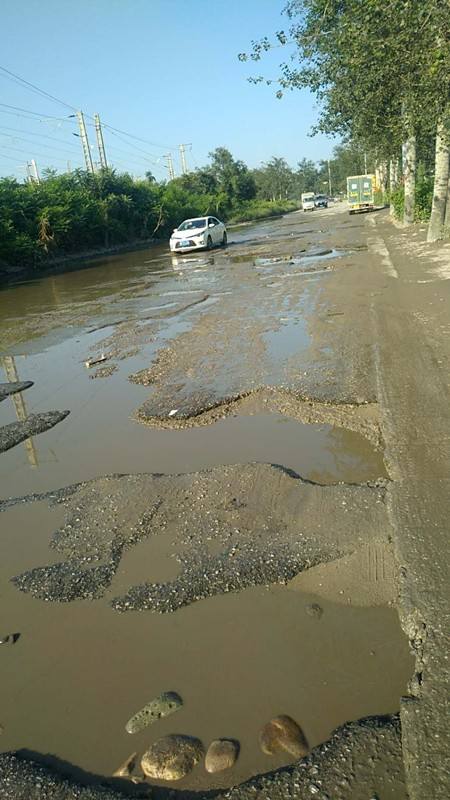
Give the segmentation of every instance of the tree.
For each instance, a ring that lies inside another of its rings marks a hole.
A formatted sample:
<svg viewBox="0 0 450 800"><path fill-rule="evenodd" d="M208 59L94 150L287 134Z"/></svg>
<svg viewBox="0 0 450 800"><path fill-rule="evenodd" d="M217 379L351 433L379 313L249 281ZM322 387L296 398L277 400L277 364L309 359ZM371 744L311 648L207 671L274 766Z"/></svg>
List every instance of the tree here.
<svg viewBox="0 0 450 800"><path fill-rule="evenodd" d="M364 0L289 0L285 9L289 20L289 32L278 31L277 44L294 46L294 61L283 63L278 81L278 97L288 90L307 87L316 94L321 104L321 112L316 129L326 133L339 134L360 144L373 152L378 163L396 160L403 144L405 199L405 222L409 224L414 218L416 150L418 138L431 134L442 121L450 91L450 45L448 3L435 0ZM258 61L272 45L266 37L254 43L250 55L240 54L240 59ZM253 82L265 80L259 75Z"/></svg>
<svg viewBox="0 0 450 800"><path fill-rule="evenodd" d="M209 154L211 161L211 171L217 182L218 191L226 197L229 208L231 209L234 201L238 201L253 199L256 195L256 185L253 177L245 164L241 161L235 160L229 150L223 147L219 147Z"/></svg>
<svg viewBox="0 0 450 800"><path fill-rule="evenodd" d="M253 177L256 184L258 196L274 201L278 199L280 200L289 196L293 188L294 178L293 172L291 168L283 158L272 157L261 169L253 171Z"/></svg>
<svg viewBox="0 0 450 800"><path fill-rule="evenodd" d="M316 164L311 160L304 158L298 163L298 168L295 177L298 195L300 197L302 193L307 192L316 191L319 187L319 173Z"/></svg>

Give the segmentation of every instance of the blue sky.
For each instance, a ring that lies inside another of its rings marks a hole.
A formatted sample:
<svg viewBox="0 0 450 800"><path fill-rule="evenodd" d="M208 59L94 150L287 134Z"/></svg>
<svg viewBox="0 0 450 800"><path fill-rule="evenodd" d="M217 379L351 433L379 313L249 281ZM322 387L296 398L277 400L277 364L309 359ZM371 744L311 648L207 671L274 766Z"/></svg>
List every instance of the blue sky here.
<svg viewBox="0 0 450 800"><path fill-rule="evenodd" d="M237 54L248 49L252 40L288 26L281 12L286 0L97 0L1 0L2 42L0 65L88 115L98 112L105 123L147 141L104 130L107 158L118 168L141 176L149 168L159 180L167 176L163 155L172 150L176 172L180 172L178 143L193 143L187 154L189 168L206 164L208 153L217 146L227 146L234 155L254 167L273 156L285 157L293 166L303 157L319 160L329 155L335 142L321 136L307 136L317 116L314 99L308 92L290 92L280 101L275 98L273 87L248 84L246 77L262 72L268 77L277 77L277 65L283 60L284 50L279 48L258 64L238 62ZM40 169L51 164L60 171L83 164L75 121L68 118L72 110L28 89L0 72L0 103L23 108L22 112L0 106L0 175L24 176L26 161L34 157ZM93 154L97 160L93 128L88 128Z"/></svg>

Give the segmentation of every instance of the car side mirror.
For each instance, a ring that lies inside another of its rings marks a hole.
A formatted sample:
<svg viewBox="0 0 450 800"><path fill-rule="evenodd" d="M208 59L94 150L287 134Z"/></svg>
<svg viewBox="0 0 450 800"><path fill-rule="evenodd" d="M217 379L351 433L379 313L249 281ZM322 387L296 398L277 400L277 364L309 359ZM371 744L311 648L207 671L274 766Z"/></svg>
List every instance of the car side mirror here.
<svg viewBox="0 0 450 800"><path fill-rule="evenodd" d="M178 230L178 228L174 228L173 231L173 232L177 232Z"/></svg>
<svg viewBox="0 0 450 800"><path fill-rule="evenodd" d="M211 222L208 224L208 227L214 227L215 223Z"/></svg>

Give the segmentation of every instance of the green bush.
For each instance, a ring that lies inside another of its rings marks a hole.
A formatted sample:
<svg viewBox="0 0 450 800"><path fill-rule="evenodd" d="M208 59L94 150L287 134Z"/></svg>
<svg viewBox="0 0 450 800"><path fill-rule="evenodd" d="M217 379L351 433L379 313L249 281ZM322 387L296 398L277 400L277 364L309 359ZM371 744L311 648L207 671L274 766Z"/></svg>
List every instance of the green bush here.
<svg viewBox="0 0 450 800"><path fill-rule="evenodd" d="M429 177L422 177L416 181L415 194L415 220L419 222L425 222L429 220L431 212L433 193L433 178ZM394 208L394 214L397 219L402 220L404 211L404 187L400 186L393 192L387 194L387 202L391 202Z"/></svg>
<svg viewBox="0 0 450 800"><path fill-rule="evenodd" d="M235 165L239 179L237 190L232 180L228 189L224 182L207 180L211 176L205 171L161 184L148 180L136 180L126 173L120 174L111 169L92 174L77 170L70 174L58 175L50 173L38 184L20 183L10 178L0 179L0 264L8 266L21 266L38 270L51 260L95 250L99 251L118 245L131 245L150 238L168 239L173 229L187 218L212 214L230 222L239 222L266 218L295 210L298 206L293 200L271 201L247 197L252 194L248 176L239 161Z"/></svg>

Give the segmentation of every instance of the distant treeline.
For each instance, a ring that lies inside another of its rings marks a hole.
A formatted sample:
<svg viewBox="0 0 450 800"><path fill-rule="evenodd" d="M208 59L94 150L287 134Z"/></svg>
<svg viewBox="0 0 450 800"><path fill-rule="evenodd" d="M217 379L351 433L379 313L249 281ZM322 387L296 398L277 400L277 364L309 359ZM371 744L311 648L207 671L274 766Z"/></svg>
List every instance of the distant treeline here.
<svg viewBox="0 0 450 800"><path fill-rule="evenodd" d="M154 238L167 239L171 232L184 218L212 213L229 222L236 222L273 216L297 208L303 191L328 192L328 164L304 159L293 170L283 158L273 158L258 169L251 170L223 147L211 152L208 165L166 183L157 183L149 172L144 179L137 179L126 173L119 174L113 168L92 174L79 170L63 175L51 170L45 171L40 183L20 183L12 178L0 178L0 267L16 266L39 270L50 262L68 256L134 244ZM334 192L345 189L345 176L363 170L363 154L350 146L338 146L330 165Z"/></svg>

